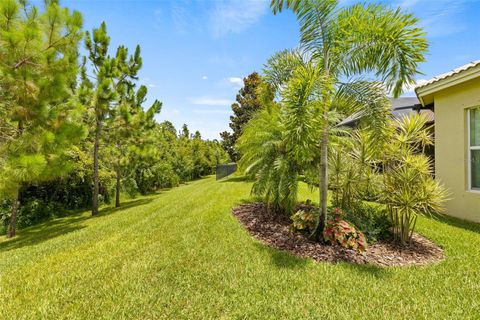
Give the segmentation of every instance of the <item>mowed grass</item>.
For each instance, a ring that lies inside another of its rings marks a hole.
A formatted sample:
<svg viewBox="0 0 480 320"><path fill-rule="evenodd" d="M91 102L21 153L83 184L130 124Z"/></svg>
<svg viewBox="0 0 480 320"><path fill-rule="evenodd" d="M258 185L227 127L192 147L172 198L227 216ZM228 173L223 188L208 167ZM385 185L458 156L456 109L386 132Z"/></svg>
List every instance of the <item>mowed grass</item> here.
<svg viewBox="0 0 480 320"><path fill-rule="evenodd" d="M443 263L426 267L392 268L321 263L293 257L286 253L267 247L250 237L229 211L233 206L249 198L250 183L234 178L219 182L208 178L169 191L131 201L119 209L105 209L100 216L92 218L86 213L51 221L20 232L18 238L8 241L0 237L0 319L202 319L206 318L241 319L465 319L480 319L480 226L451 219L443 222L420 218L418 230L444 247L447 258ZM303 187L302 198L316 198Z"/></svg>

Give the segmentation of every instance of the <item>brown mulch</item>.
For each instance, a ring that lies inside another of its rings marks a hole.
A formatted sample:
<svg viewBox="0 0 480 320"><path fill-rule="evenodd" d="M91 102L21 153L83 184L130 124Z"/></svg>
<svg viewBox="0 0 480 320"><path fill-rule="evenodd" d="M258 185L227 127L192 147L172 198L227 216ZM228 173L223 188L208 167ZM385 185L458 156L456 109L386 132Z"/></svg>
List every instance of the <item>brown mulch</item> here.
<svg viewBox="0 0 480 320"><path fill-rule="evenodd" d="M362 254L352 250L313 241L303 234L289 231L290 221L287 217L267 214L264 205L260 203L240 205L233 209L233 213L249 232L254 237L270 246L289 252L294 255L305 258L311 258L316 261L336 263L341 262L347 262L357 264L373 264L379 266L400 266L423 265L439 262L444 259L443 249L420 235L414 233L412 244L404 248L391 242L380 241L368 247Z"/></svg>

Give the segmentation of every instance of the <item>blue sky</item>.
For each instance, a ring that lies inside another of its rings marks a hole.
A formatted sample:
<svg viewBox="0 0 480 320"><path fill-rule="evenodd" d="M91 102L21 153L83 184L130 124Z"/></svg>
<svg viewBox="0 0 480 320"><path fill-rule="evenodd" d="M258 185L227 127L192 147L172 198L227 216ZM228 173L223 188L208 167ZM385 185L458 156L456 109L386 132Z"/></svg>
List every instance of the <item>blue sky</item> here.
<svg viewBox="0 0 480 320"><path fill-rule="evenodd" d="M143 67L140 73L140 81L149 87L149 104L156 98L163 102L163 108L159 120L170 119L178 129L186 122L192 131L199 130L204 138L218 139L220 131L228 129L230 107L241 84L241 79L253 71L260 71L266 59L277 51L298 46L298 25L293 14L286 12L276 16L269 12L268 1L254 0L205 0L201 1L137 0L63 0L63 5L80 10L83 14L85 29L91 29L106 21L111 40L112 50L122 43L132 49L138 44L142 47ZM480 59L480 0L396 0L392 1L380 1L413 13L421 19L421 24L428 33L430 48L426 63L421 65L421 70L424 74L417 77L420 82L474 60ZM358 1L343 0L341 5L349 5Z"/></svg>

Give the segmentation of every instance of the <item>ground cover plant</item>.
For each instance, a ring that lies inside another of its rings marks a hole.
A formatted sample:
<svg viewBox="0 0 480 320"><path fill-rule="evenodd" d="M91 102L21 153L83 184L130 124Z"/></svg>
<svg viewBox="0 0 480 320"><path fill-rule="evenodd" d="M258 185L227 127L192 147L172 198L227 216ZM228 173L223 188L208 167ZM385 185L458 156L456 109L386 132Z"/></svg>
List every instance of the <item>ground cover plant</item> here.
<svg viewBox="0 0 480 320"><path fill-rule="evenodd" d="M103 208L97 217L92 218L89 212L55 220L20 231L16 239L0 239L0 318L48 319L205 318L359 318L365 319L398 318L476 319L480 311L479 293L480 229L479 225L450 218L441 221L418 217L417 230L443 247L446 258L443 262L423 267L381 268L369 265L317 263L309 259L302 259L264 245L253 239L231 213L231 209L249 199L251 183L233 178L218 182L208 178L155 195L127 202L120 208ZM315 196L301 183L299 200L304 201Z"/></svg>

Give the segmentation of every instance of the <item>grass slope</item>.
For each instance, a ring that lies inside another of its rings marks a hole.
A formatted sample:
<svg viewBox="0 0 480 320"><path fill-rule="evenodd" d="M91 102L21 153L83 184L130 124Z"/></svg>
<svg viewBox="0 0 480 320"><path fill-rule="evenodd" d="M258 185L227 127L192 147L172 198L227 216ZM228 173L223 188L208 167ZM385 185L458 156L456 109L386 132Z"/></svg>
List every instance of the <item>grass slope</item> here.
<svg viewBox="0 0 480 320"><path fill-rule="evenodd" d="M118 210L105 209L100 216L92 218L86 213L52 221L24 230L13 240L0 239L0 319L80 319L241 318L302 319L309 318L338 319L348 318L375 319L455 319L479 318L480 314L480 226L452 220L445 223L420 218L418 230L446 248L447 261L427 267L393 268L382 269L370 266L318 264L309 260L299 259L265 246L252 239L230 213L230 208L248 197L250 184L234 178L220 183L208 178L153 196L134 200ZM303 197L315 197L303 189Z"/></svg>

